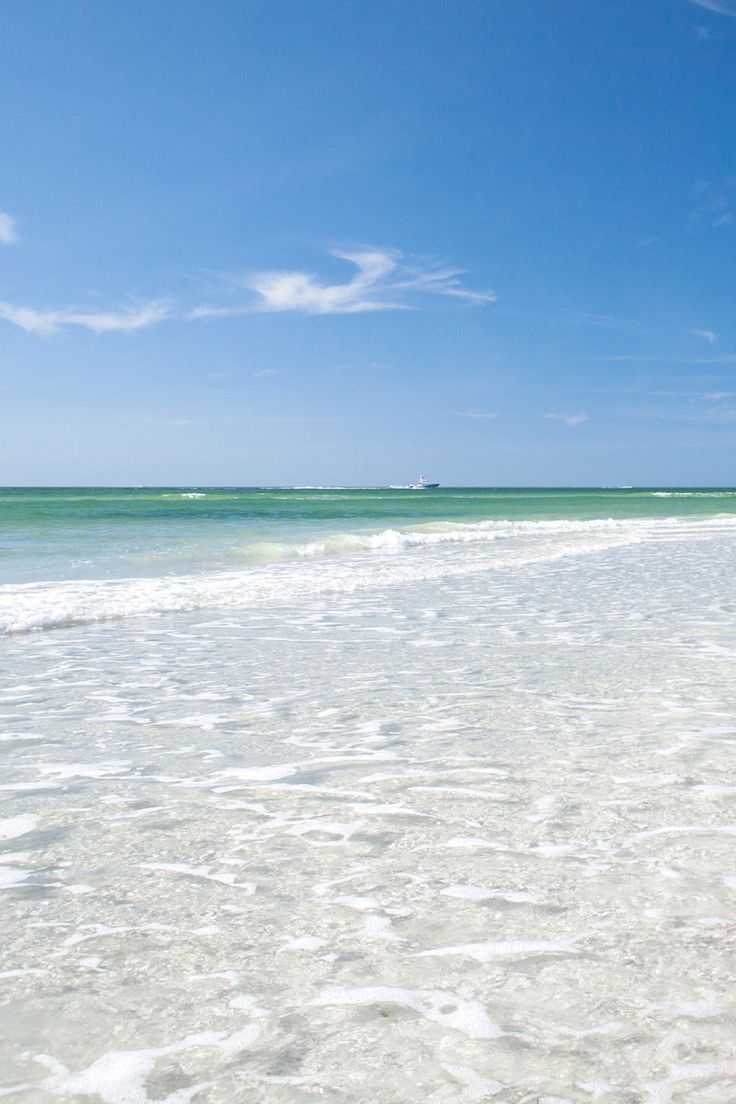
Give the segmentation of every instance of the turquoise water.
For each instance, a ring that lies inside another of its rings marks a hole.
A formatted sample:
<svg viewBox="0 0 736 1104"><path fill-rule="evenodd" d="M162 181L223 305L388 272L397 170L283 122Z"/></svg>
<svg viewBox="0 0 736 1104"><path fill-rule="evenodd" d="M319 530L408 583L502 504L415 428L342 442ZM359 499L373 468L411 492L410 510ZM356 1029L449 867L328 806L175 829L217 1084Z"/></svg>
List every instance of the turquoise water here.
<svg viewBox="0 0 736 1104"><path fill-rule="evenodd" d="M276 562L302 553L334 555L358 551L350 536L379 545L381 533L452 534L453 526L495 522L700 518L720 514L736 515L736 490L699 488L639 489L442 488L429 492L388 489L200 488L6 488L0 490L0 581L4 583L50 580L162 575L216 570Z"/></svg>

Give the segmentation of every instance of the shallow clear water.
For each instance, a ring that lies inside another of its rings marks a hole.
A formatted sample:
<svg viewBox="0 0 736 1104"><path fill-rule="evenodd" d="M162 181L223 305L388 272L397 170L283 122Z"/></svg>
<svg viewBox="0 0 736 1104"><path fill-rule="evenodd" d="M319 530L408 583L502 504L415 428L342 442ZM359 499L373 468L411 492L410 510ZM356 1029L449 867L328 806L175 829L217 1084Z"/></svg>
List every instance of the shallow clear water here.
<svg viewBox="0 0 736 1104"><path fill-rule="evenodd" d="M735 523L717 505L718 516L609 519L511 517L507 528L440 529L458 539L398 544L229 571L221 567L138 581L46 575L40 590L28 580L5 591L17 619L34 605L35 631L13 631L2 643L5 679L0 700L0 907L3 911L0 1091L29 1104L88 1099L120 1104L203 1102L431 1102L725 1104L736 1099L736 1008L732 984L736 889L734 618L736 611ZM198 606L159 612L122 606L109 621L112 597L99 586L161 590L199 577ZM64 625L51 604L64 600L75 615ZM395 519L370 531L415 531Z"/></svg>

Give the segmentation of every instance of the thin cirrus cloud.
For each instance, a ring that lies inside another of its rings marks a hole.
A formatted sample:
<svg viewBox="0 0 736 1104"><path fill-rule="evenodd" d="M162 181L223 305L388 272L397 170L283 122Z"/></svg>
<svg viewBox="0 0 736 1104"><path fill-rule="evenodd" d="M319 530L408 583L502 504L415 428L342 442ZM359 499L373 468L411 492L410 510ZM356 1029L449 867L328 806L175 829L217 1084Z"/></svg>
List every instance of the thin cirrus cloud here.
<svg viewBox="0 0 736 1104"><path fill-rule="evenodd" d="M736 11L728 5L720 0L690 0L691 3L704 9L736 19Z"/></svg>
<svg viewBox="0 0 736 1104"><path fill-rule="evenodd" d="M231 286L252 293L248 302L231 305L202 305L188 311L175 308L172 298L161 298L112 310L100 311L71 308L43 309L0 301L0 317L30 333L47 337L67 327L80 327L97 334L117 331L130 332L146 328L168 319L189 320L269 312L290 312L311 315L347 314L387 310L409 309L422 305L433 297L447 297L473 304L485 304L495 300L495 293L488 290L480 291L466 287L461 280L462 270L430 262L413 261L397 250L365 249L352 252L336 251L332 254L357 269L352 278L341 283L330 283L311 273L300 271L263 271L230 278ZM0 241L2 237L3 224L0 220Z"/></svg>
<svg viewBox="0 0 736 1104"><path fill-rule="evenodd" d="M697 181L694 188L694 194L697 198L697 204L688 217L692 226L702 228L728 228L734 224L736 213L736 176L728 175L714 181L702 180Z"/></svg>
<svg viewBox="0 0 736 1104"><path fill-rule="evenodd" d="M470 410L468 411L452 411L455 416L473 420L495 420L498 415L494 412L479 410Z"/></svg>
<svg viewBox="0 0 736 1104"><path fill-rule="evenodd" d="M11 215L4 211L0 210L0 244L12 244L18 241L15 219Z"/></svg>
<svg viewBox="0 0 736 1104"><path fill-rule="evenodd" d="M589 420L587 414L568 414L546 413L542 416L549 420L564 422L567 426L574 427Z"/></svg>
<svg viewBox="0 0 736 1104"><path fill-rule="evenodd" d="M689 331L694 335L700 337L712 345L717 342L717 335L712 331L704 329L696 329L694 328Z"/></svg>
<svg viewBox="0 0 736 1104"><path fill-rule="evenodd" d="M128 307L115 311L82 311L73 309L41 310L0 301L0 317L28 332L44 336L52 335L65 327L81 327L98 334L115 331L131 332L154 325L172 315L170 303L165 300L156 300L141 305Z"/></svg>
<svg viewBox="0 0 736 1104"><path fill-rule="evenodd" d="M191 427L194 424L192 420L187 418L156 418L152 417L147 419L148 422L162 428L182 429Z"/></svg>
<svg viewBox="0 0 736 1104"><path fill-rule="evenodd" d="M292 312L315 315L359 313L412 308L431 295L449 297L477 304L489 303L495 299L495 293L489 290L479 291L468 288L460 280L464 270L429 262L413 261L397 250L368 248L349 252L332 250L332 255L352 265L357 270L352 278L343 282L331 283L309 272L301 271L261 271L237 277L235 283L256 295L256 299L248 304L234 307L202 306L191 312L190 317L197 318L256 312Z"/></svg>

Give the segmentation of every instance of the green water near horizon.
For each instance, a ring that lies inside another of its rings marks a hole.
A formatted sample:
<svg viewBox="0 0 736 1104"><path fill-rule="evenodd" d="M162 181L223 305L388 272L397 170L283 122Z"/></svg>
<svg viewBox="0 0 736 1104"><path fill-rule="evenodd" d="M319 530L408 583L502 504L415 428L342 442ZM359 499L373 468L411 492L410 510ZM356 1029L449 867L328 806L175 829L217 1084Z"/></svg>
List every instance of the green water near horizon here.
<svg viewBox="0 0 736 1104"><path fill-rule="evenodd" d="M575 521L602 519L696 518L721 514L736 515L736 488L524 488L442 487L428 492L397 488L354 488L208 487L111 487L0 488L0 583L72 578L170 574L224 569L273 561L315 541L326 542L327 552L338 552L340 539L350 534L363 537L388 531L436 532L444 527L498 522Z"/></svg>

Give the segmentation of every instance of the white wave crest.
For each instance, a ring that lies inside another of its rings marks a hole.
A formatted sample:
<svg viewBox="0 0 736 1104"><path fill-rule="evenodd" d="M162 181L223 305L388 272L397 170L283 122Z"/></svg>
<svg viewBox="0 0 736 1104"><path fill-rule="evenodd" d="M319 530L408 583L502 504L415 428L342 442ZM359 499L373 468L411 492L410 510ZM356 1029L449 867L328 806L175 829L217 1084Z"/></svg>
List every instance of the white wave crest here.
<svg viewBox="0 0 736 1104"><path fill-rule="evenodd" d="M707 491L654 491L650 492L651 496L665 498L688 498L692 497L699 498L731 498L736 497L736 491L730 490L711 490Z"/></svg>
<svg viewBox="0 0 736 1104"><path fill-rule="evenodd" d="M577 521L487 521L475 523L433 523L407 531L388 529L372 534L345 533L300 545L264 545L259 567L173 576L95 580L70 580L0 586L0 633L21 633L147 615L194 611L198 609L240 608L274 602L292 602L331 592L348 593L379 586L416 582L542 562L642 541L715 535L736 529L736 517L725 516L687 521L681 518Z"/></svg>

